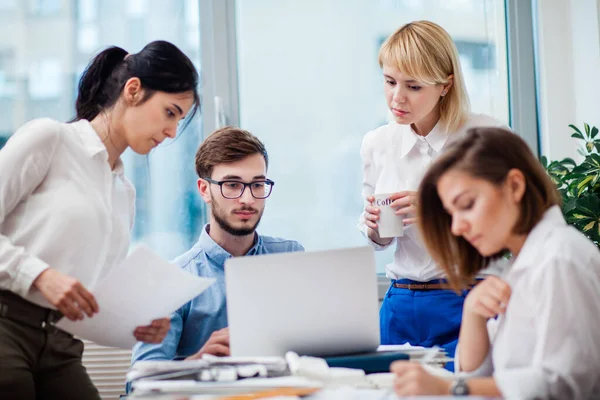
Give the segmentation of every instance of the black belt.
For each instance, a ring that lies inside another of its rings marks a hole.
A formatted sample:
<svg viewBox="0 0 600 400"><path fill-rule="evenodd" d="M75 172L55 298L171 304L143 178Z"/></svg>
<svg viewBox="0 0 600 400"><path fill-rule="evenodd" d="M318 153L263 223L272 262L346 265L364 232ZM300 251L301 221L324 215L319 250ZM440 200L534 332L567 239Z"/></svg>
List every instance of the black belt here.
<svg viewBox="0 0 600 400"><path fill-rule="evenodd" d="M67 333L53 326L64 316L60 311L42 307L26 300L10 291L0 290L0 318L4 318L38 329L54 330Z"/></svg>
<svg viewBox="0 0 600 400"><path fill-rule="evenodd" d="M401 283L393 283L394 288L399 288L413 290L449 290L453 289L451 285L447 283L442 282L440 283L411 283L407 284Z"/></svg>
<svg viewBox="0 0 600 400"><path fill-rule="evenodd" d="M425 290L455 290L448 282L442 281L440 282L430 283L426 282L420 283L391 283L395 288L399 288L412 290L416 291ZM473 289L476 285L482 281L482 279L477 279L466 288L469 290Z"/></svg>

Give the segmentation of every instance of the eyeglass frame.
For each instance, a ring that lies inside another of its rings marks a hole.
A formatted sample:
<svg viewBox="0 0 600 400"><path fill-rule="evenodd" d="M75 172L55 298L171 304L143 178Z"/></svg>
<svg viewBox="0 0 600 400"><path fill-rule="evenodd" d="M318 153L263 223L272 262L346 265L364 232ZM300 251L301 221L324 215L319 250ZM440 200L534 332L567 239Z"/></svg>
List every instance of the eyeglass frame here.
<svg viewBox="0 0 600 400"><path fill-rule="evenodd" d="M218 181L205 177L200 178L210 183L218 185L220 187L221 195L226 199L237 199L242 197L247 187L250 189L251 196L255 199L262 200L267 199L271 195L273 186L274 186L275 182L269 179L265 178L264 180L256 181L248 183L233 179L229 179ZM224 195L222 185L228 182L233 182L242 184L244 186L239 196L235 197L227 197ZM252 190L251 185L259 182L266 183L271 185L271 189L269 193L266 197L256 197Z"/></svg>

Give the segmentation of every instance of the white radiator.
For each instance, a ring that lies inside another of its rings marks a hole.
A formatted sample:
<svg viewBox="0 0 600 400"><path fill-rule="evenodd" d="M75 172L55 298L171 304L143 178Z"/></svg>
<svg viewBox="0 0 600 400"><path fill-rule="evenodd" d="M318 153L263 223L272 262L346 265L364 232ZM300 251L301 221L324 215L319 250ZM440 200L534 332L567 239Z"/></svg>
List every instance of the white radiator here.
<svg viewBox="0 0 600 400"><path fill-rule="evenodd" d="M112 400L119 399L119 396L125 394L125 376L130 366L131 354L131 350L125 350L100 346L92 342L84 340L83 364L86 368L94 384L98 389L103 400Z"/></svg>

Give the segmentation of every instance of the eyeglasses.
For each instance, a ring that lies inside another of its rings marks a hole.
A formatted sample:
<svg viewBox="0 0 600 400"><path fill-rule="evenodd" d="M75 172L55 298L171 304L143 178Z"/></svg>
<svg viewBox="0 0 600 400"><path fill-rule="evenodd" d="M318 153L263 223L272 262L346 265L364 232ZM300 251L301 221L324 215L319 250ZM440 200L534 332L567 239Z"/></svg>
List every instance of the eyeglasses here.
<svg viewBox="0 0 600 400"><path fill-rule="evenodd" d="M201 178L213 184L219 185L223 197L227 199L236 199L241 197L248 186L253 197L257 199L264 199L270 196L274 185L274 181L268 179L247 183L234 180L228 180L218 181L208 178Z"/></svg>

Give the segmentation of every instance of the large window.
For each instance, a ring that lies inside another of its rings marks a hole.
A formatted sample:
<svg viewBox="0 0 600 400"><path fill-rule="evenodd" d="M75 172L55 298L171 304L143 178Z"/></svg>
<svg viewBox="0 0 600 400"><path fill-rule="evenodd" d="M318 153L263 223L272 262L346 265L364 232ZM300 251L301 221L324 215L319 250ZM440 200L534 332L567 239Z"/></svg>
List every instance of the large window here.
<svg viewBox="0 0 600 400"><path fill-rule="evenodd" d="M23 2L11 9L11 24L2 24L0 40L0 146L21 125L30 119L38 117L48 117L63 121L73 118L77 84L83 70L95 53L109 45L118 45L131 52L138 52L148 42L158 39L168 40L179 46L199 67L200 61L198 0L163 1L159 0L73 0L69 1L33 1ZM137 188L136 219L133 235L134 242L146 242L167 258L172 258L189 248L196 239L205 220L201 202L196 193L194 165L194 150L202 139L201 123L197 118L173 141L156 149L148 156L139 156L128 150L123 156L127 175Z"/></svg>
<svg viewBox="0 0 600 400"><path fill-rule="evenodd" d="M365 241L355 226L362 210L361 185L362 175L359 151L363 134L387 122L388 113L383 94L383 80L377 60L378 49L387 36L403 24L414 20L427 19L439 23L451 34L457 45L473 111L488 114L509 123L505 4L503 0L314 0L292 1L266 0L237 0L235 9L239 91L239 124L264 140L271 157L269 176L276 181L275 191L269 200L261 226L261 232L297 239L309 250L363 245ZM391 250L378 254L378 270L382 272L384 264L392 259Z"/></svg>
<svg viewBox="0 0 600 400"><path fill-rule="evenodd" d="M127 176L132 180L137 190L136 219L133 235L134 242L142 241L149 244L161 254L170 259L185 251L195 242L204 221L200 200L196 193L194 165L194 150L202 139L201 124L196 119L174 140L164 144L147 156L139 156L129 150L124 155ZM198 0L163 1L159 0L132 0L120 1L78 0L76 28L78 41L74 53L75 64L81 69L99 48L109 45L118 45L131 52L137 52L150 41L161 39L170 41L182 49L199 68L200 49L198 45L199 27L198 11L194 17L190 12L197 8Z"/></svg>

